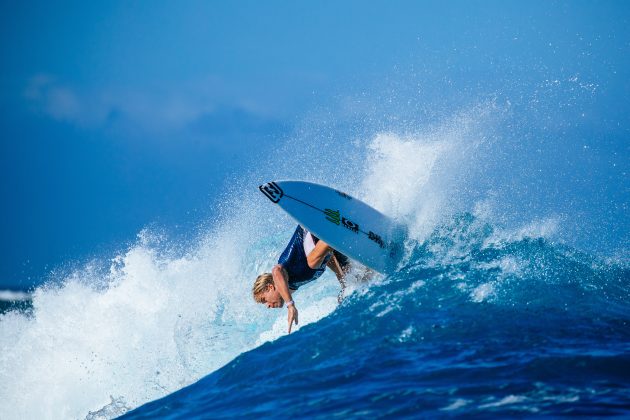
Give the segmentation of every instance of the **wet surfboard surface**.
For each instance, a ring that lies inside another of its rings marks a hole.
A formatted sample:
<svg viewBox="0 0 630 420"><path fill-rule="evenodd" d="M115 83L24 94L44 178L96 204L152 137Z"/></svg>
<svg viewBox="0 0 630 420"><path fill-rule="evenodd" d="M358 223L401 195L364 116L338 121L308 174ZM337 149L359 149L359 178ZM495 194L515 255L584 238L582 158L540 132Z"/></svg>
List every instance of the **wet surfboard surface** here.
<svg viewBox="0 0 630 420"><path fill-rule="evenodd" d="M406 235L406 227L360 200L333 188L309 182L288 180L271 182L262 185L258 188L268 198L280 207L300 224L338 251L366 266L381 273L393 272L402 255L402 243Z"/></svg>

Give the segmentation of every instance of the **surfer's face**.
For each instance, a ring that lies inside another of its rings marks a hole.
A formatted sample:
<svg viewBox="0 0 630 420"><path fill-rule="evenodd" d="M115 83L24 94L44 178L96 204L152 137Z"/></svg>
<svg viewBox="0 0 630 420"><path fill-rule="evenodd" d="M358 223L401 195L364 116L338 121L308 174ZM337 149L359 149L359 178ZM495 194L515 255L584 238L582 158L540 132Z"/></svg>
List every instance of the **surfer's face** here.
<svg viewBox="0 0 630 420"><path fill-rule="evenodd" d="M270 284L265 291L261 293L260 303L265 304L269 308L280 308L284 305L284 301L277 290L274 286Z"/></svg>

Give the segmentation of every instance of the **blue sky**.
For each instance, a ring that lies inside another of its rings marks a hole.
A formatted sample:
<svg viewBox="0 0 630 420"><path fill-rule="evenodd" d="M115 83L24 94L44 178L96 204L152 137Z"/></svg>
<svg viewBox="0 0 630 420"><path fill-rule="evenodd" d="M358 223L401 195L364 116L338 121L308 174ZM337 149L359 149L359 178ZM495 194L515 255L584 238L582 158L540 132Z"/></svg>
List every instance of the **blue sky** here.
<svg viewBox="0 0 630 420"><path fill-rule="evenodd" d="M617 169L594 169L594 180L613 189L606 200L616 203L610 217L624 217L620 202L627 198L627 164L630 100L630 14L626 2L449 2L255 2L61 2L24 2L1 5L0 50L3 65L0 77L0 143L2 174L2 259L0 285L26 287L41 280L55 266L101 253L132 240L141 227L157 224L184 234L208 216L213 203L212 186L238 173L256 160L256 147L270 147L290 135L305 115L319 109L332 110L343 123L345 98L366 97L381 107L384 96L394 103L379 116L386 122L392 114L414 118L423 104L439 115L486 96L503 97L514 100L546 79L550 84L541 91L537 117L528 109L530 132L541 128L548 117L580 137L599 153L588 161L606 168L617 158ZM549 149L552 154L560 143L577 156L579 147L560 142ZM569 87L554 91L553 80L560 80ZM570 164L579 166L587 161L577 158Z"/></svg>

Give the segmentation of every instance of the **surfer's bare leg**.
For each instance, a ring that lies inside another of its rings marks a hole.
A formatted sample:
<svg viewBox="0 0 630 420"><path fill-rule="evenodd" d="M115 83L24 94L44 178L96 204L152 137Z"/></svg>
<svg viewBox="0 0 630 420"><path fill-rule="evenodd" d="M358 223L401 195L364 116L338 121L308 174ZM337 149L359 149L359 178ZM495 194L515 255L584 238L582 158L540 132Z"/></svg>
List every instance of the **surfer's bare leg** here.
<svg viewBox="0 0 630 420"><path fill-rule="evenodd" d="M345 289L346 287L345 276L349 270L349 266L344 267L345 269L342 268L334 254L333 254L329 260L327 265L335 274L341 286L341 290L338 295L338 303L341 303L343 301Z"/></svg>

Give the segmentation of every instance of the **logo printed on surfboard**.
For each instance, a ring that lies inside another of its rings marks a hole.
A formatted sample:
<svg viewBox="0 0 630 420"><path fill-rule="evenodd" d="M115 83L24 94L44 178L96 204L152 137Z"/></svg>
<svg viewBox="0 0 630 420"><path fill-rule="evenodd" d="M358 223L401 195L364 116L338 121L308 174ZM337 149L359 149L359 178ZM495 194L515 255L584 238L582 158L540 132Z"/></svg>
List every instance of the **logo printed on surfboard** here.
<svg viewBox="0 0 630 420"><path fill-rule="evenodd" d="M358 234L359 230L359 225L355 223L344 217L342 217L342 225L351 231Z"/></svg>
<svg viewBox="0 0 630 420"><path fill-rule="evenodd" d="M381 237L381 236L371 231L369 231L368 234L368 238L378 244L381 248L385 248L385 246L384 242Z"/></svg>
<svg viewBox="0 0 630 420"><path fill-rule="evenodd" d="M324 212L325 215L327 220L337 225L341 224L340 223L340 215L339 210L325 209Z"/></svg>
<svg viewBox="0 0 630 420"><path fill-rule="evenodd" d="M328 209L323 210L327 220L339 226L340 224L351 231L358 234L360 230L360 228L358 224L340 215L340 211L336 210Z"/></svg>
<svg viewBox="0 0 630 420"><path fill-rule="evenodd" d="M273 202L278 203L284 194L281 188L274 182L270 182L259 186L259 190Z"/></svg>
<svg viewBox="0 0 630 420"><path fill-rule="evenodd" d="M341 215L339 210L334 210L326 208L324 212L327 220L336 225L340 225L357 234L361 232L358 224ZM399 251L393 241L386 245L381 235L377 234L370 230L366 234L370 240L377 244L380 248L384 249L389 248L390 252L390 257L394 257Z"/></svg>
<svg viewBox="0 0 630 420"><path fill-rule="evenodd" d="M340 196L348 200L352 200L352 197L345 193L341 191L337 190L335 190L339 196Z"/></svg>

